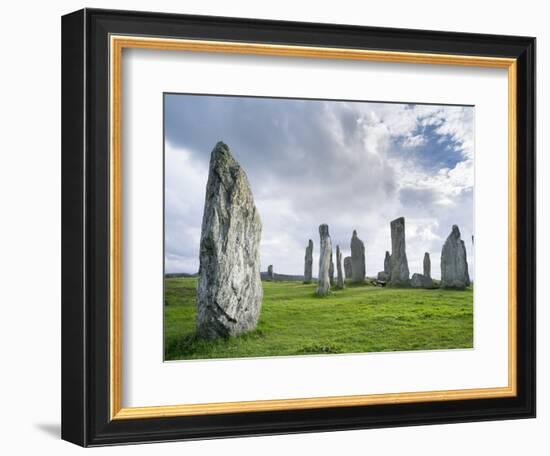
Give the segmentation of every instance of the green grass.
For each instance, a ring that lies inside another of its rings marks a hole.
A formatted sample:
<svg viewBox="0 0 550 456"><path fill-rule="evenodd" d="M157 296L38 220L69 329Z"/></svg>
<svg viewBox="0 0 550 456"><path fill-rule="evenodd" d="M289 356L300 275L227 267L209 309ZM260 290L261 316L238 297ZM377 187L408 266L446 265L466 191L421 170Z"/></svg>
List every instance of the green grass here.
<svg viewBox="0 0 550 456"><path fill-rule="evenodd" d="M260 319L256 329L238 337L208 341L197 339L194 334L196 278L173 278L165 280L165 360L250 357L319 354L469 348L473 347L473 289L462 291L381 288L367 285L348 287L322 298L315 296L315 284L306 285L298 282L263 282L264 295Z"/></svg>

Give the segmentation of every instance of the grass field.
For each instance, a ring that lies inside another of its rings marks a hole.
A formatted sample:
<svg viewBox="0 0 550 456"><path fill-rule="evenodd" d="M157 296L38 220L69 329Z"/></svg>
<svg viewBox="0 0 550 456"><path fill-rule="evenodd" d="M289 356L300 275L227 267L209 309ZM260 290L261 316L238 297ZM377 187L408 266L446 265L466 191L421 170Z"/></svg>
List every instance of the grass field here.
<svg viewBox="0 0 550 456"><path fill-rule="evenodd" d="M165 280L165 360L225 358L317 354L468 348L473 347L473 293L471 289L464 291L379 288L372 286L349 286L341 291L333 291L329 296L322 298L315 296L315 284L306 285L299 282L263 282L264 295L260 319L256 329L239 337L209 341L198 339L194 337L196 278L171 278Z"/></svg>

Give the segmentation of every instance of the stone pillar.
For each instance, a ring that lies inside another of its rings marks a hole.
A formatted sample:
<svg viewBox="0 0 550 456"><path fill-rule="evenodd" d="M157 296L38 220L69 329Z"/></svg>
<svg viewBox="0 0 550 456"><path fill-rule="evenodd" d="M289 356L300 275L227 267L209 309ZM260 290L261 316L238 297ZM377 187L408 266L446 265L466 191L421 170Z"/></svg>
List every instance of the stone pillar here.
<svg viewBox="0 0 550 456"><path fill-rule="evenodd" d="M310 239L307 246L305 251L304 268L304 283L311 283L312 279L312 275L313 253L313 241Z"/></svg>
<svg viewBox="0 0 550 456"><path fill-rule="evenodd" d="M344 266L345 278L347 279L351 279L352 277L352 260L350 256L344 258Z"/></svg>
<svg viewBox="0 0 550 456"><path fill-rule="evenodd" d="M333 254L331 250L330 255L329 275L329 278L331 287L334 287L335 283L334 277L335 273L334 261L333 260Z"/></svg>
<svg viewBox="0 0 550 456"><path fill-rule="evenodd" d="M342 255L339 247L337 244L336 251L336 261L337 277L336 288L341 289L343 289L345 286L344 278L342 268Z"/></svg>
<svg viewBox="0 0 550 456"><path fill-rule="evenodd" d="M470 282L468 270L467 256L464 243L461 239L460 231L457 225L453 225L452 230L444 244L441 255L441 288L463 289L469 286Z"/></svg>
<svg viewBox="0 0 550 456"><path fill-rule="evenodd" d="M267 271L267 280L273 281L274 279L273 265L269 265Z"/></svg>
<svg viewBox="0 0 550 456"><path fill-rule="evenodd" d="M390 280L389 285L399 287L409 286L409 271L406 253L405 236L405 219L401 217L394 220L390 223L391 231L392 252L390 259Z"/></svg>
<svg viewBox="0 0 550 456"><path fill-rule="evenodd" d="M356 230L354 230L352 236L350 245L351 249L352 269L352 279L353 283L362 283L365 278L365 251L364 244L362 240L358 238Z"/></svg>
<svg viewBox="0 0 550 456"><path fill-rule="evenodd" d="M214 148L211 154L202 225L200 248L200 265L197 292L196 332L198 337L211 338L234 336L255 328L260 314L263 292L260 273L260 256L261 222L245 172L231 154L228 146L219 141Z"/></svg>
<svg viewBox="0 0 550 456"><path fill-rule="evenodd" d="M330 291L330 279L329 272L331 260L332 248L331 238L330 238L328 225L324 224L319 226L320 240L319 269L319 275L317 287L317 294L320 296L326 296Z"/></svg>
<svg viewBox="0 0 550 456"><path fill-rule="evenodd" d="M384 271L387 275L389 277L391 273L391 257L389 251L386 251L385 253L384 266Z"/></svg>
<svg viewBox="0 0 550 456"><path fill-rule="evenodd" d="M431 263L430 256L428 252L425 252L423 262L423 275L428 278L431 278Z"/></svg>

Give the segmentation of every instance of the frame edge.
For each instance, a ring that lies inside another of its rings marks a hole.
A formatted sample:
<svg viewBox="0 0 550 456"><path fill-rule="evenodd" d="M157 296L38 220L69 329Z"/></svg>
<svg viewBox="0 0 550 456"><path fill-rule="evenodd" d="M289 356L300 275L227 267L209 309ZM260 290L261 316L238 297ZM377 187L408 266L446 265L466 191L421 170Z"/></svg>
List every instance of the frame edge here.
<svg viewBox="0 0 550 456"><path fill-rule="evenodd" d="M86 346L85 341L87 324L86 320L85 279L85 227L85 154L86 128L85 103L86 85L85 76L86 60L85 41L86 27L86 10L79 10L62 17L61 49L62 59L62 112L61 116L62 130L61 138L62 150L62 277L62 321L61 376L62 380L61 395L61 439L82 446L87 446L87 427Z"/></svg>

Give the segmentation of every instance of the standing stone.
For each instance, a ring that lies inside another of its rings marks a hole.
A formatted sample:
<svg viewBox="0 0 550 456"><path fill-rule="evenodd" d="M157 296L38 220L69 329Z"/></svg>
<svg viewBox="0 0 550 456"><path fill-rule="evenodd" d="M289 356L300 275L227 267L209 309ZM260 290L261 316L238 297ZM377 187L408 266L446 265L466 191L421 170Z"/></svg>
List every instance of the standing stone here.
<svg viewBox="0 0 550 456"><path fill-rule="evenodd" d="M339 289L343 289L345 285L344 280L344 278L342 268L342 254L338 245L337 244L336 251L336 262L337 276L337 280L336 287Z"/></svg>
<svg viewBox="0 0 550 456"><path fill-rule="evenodd" d="M425 252L424 258L423 261L423 275L426 277L431 278L431 263L430 256L428 252Z"/></svg>
<svg viewBox="0 0 550 456"><path fill-rule="evenodd" d="M405 238L405 219L401 217L392 221L390 225L391 229L391 233L392 251L390 259L390 280L389 285L394 286L401 287L409 285L409 271L406 253Z"/></svg>
<svg viewBox="0 0 550 456"><path fill-rule="evenodd" d="M351 279L352 277L352 260L350 256L344 258L344 266L345 278L347 279Z"/></svg>
<svg viewBox="0 0 550 456"><path fill-rule="evenodd" d="M385 253L384 266L384 270L379 272L378 271L377 280L383 282L387 282L390 280L391 266L391 261L390 254L387 250Z"/></svg>
<svg viewBox="0 0 550 456"><path fill-rule="evenodd" d="M199 337L210 338L234 336L255 328L259 317L263 294L260 272L260 258L261 220L257 210L246 174L231 154L228 146L219 141L214 148L211 154L208 180L207 184L200 245L200 264L197 294L196 332Z"/></svg>
<svg viewBox="0 0 550 456"><path fill-rule="evenodd" d="M389 251L386 251L385 253L384 266L384 273L386 273L388 277L390 276L391 272L391 259Z"/></svg>
<svg viewBox="0 0 550 456"><path fill-rule="evenodd" d="M428 289L433 288L433 280L429 277L423 274L415 273L414 273L411 278L410 283L411 287L416 288L424 288Z"/></svg>
<svg viewBox="0 0 550 456"><path fill-rule="evenodd" d="M335 269L333 259L333 254L331 250L330 255L330 259L329 274L329 278L331 286L331 287L335 285L334 277L335 271Z"/></svg>
<svg viewBox="0 0 550 456"><path fill-rule="evenodd" d="M267 280L273 281L274 279L273 265L269 265L267 271Z"/></svg>
<svg viewBox="0 0 550 456"><path fill-rule="evenodd" d="M389 274L384 271L380 271L377 275L377 280L381 282L387 282L391 279L390 278Z"/></svg>
<svg viewBox="0 0 550 456"><path fill-rule="evenodd" d="M312 275L313 253L313 241L310 239L306 248L305 255L304 264L305 262L304 271L304 283L311 283L312 279Z"/></svg>
<svg viewBox="0 0 550 456"><path fill-rule="evenodd" d="M354 230L352 236L350 245L351 249L352 269L352 279L353 283L363 283L365 276L365 252L364 243L357 236L356 230Z"/></svg>
<svg viewBox="0 0 550 456"><path fill-rule="evenodd" d="M441 288L464 289L470 285L470 281L469 277L466 251L464 243L461 239L460 231L457 225L453 225L452 230L444 244L441 255Z"/></svg>
<svg viewBox="0 0 550 456"><path fill-rule="evenodd" d="M332 245L328 225L324 224L319 226L320 240L319 269L319 274L317 290L317 294L320 296L326 296L330 291L330 278L329 273L332 251Z"/></svg>

